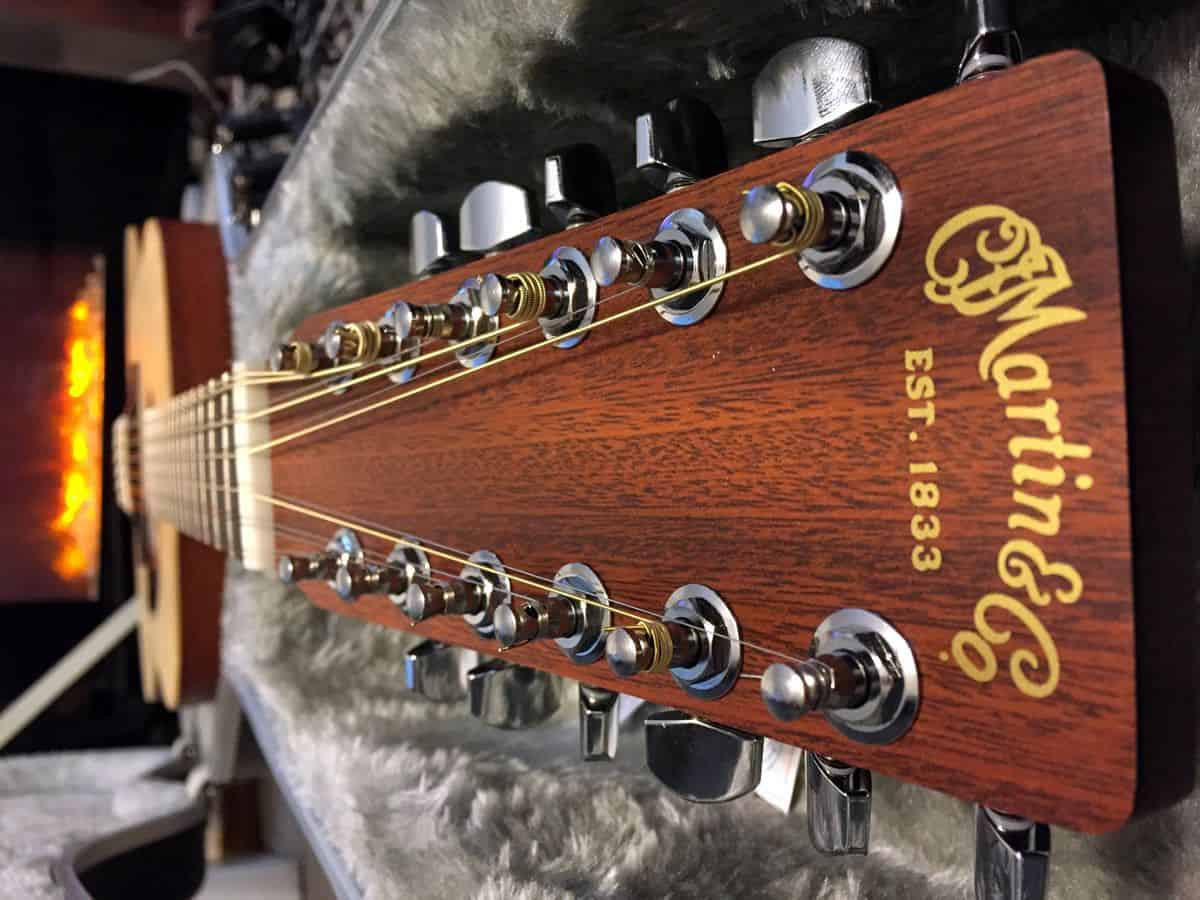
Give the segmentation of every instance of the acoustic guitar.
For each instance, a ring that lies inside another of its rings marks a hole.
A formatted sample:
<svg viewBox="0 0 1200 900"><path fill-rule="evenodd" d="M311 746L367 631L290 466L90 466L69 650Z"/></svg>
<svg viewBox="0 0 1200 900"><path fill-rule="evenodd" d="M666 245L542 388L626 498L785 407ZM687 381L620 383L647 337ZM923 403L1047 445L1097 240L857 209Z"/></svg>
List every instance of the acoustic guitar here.
<svg viewBox="0 0 1200 900"><path fill-rule="evenodd" d="M181 299L130 321L176 359L171 381L141 357L137 403L116 427L131 436L119 467L127 509L144 523L158 571L157 610L169 609L163 570L204 565L215 597L223 552L295 584L318 606L429 638L408 660L414 683L433 695L468 696L476 714L509 728L539 722L558 702L545 672L579 680L585 753L603 759L611 750L611 697L619 691L667 708L646 718L647 764L669 787L697 801L727 801L755 788L766 738L807 749L809 833L828 853L866 852L872 769L980 804L981 891L1044 884L1045 823L1102 833L1189 790L1194 728L1188 534L1191 380L1171 130L1162 98L1150 87L1081 53L1064 51L868 117L869 98L825 116L825 134L797 142L785 123L814 97L773 62L756 85L755 126L764 145L788 145L729 171L705 111L683 99L638 119L638 165L664 190L639 206L612 212L601 159L575 147L547 158L547 205L566 230L535 233L520 189L493 181L475 187L463 202L457 249L432 212L413 217L417 280L306 319L267 365L194 373L179 361L220 358L228 335Z"/></svg>

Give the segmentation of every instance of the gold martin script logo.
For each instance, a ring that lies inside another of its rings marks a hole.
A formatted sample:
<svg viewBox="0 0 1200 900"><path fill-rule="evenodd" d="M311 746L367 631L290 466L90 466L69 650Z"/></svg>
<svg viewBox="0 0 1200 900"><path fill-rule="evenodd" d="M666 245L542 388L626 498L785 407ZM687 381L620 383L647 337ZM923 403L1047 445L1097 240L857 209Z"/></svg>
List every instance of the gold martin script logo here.
<svg viewBox="0 0 1200 900"><path fill-rule="evenodd" d="M1093 455L1091 446L1064 438L1059 402L1052 396L1051 364L1040 355L1023 349L1023 342L1036 333L1085 320L1084 310L1051 300L1073 285L1061 254L1043 242L1036 226L1003 205L979 205L957 213L937 230L927 248L925 298L968 317L993 316L999 329L980 354L977 368L982 381L993 383L1014 431L1006 446L1013 461L1011 472L1013 508L1005 521L1012 536L996 553L996 570L1004 589L984 594L975 604L972 629L959 631L951 643L950 655L965 674L978 682L992 682L998 671L996 649L1009 643L1013 635L1003 618L1007 614L1028 632L1039 649L1018 648L1009 655L1008 670L1014 685L1027 696L1044 699L1057 689L1061 664L1054 640L1036 612L1055 601L1070 605L1081 599L1084 587L1080 574L1070 563L1049 559L1040 544L1060 532L1064 500L1059 490L1068 476L1064 463L1075 468ZM1085 491L1093 487L1093 476L1080 472L1072 478L1075 489ZM965 251L970 237L974 237L974 255L952 257Z"/></svg>

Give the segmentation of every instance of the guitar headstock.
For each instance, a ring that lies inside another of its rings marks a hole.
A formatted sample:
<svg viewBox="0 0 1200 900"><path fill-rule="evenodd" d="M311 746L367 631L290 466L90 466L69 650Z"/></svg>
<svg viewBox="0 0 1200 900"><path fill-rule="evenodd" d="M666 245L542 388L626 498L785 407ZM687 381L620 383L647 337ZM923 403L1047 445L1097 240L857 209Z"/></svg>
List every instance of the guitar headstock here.
<svg viewBox="0 0 1200 900"><path fill-rule="evenodd" d="M453 251L443 226L427 214L416 225L422 279L304 321L280 361L366 362L339 389L291 406L297 387L274 388L269 440L271 496L257 499L255 516L272 519L291 575L315 604L492 656L536 671L493 665L471 670L473 703L499 723L534 720L554 703L541 671L588 684L581 715L590 746L603 756L605 688L683 711L653 719L649 762L678 789L712 800L752 786L756 735L808 748L819 777L870 768L1029 818L1097 832L1122 824L1153 790L1177 795L1187 770L1149 755L1168 732L1191 733L1192 711L1147 702L1170 668L1190 666L1190 650L1148 653L1189 603L1186 515L1189 392L1169 143L1148 95L1083 54L1063 52L865 119L871 95L852 92L824 135L714 175L711 152L688 157L667 136L696 151L702 118L679 106L639 124L638 156L668 192L601 218L606 192L555 167L550 178L569 229L537 238L516 194L496 185L488 216L469 206L468 253ZM679 740L729 761L725 785L696 787L682 766ZM450 697L466 667L426 647L413 665ZM763 140L786 143L802 134L763 100Z"/></svg>

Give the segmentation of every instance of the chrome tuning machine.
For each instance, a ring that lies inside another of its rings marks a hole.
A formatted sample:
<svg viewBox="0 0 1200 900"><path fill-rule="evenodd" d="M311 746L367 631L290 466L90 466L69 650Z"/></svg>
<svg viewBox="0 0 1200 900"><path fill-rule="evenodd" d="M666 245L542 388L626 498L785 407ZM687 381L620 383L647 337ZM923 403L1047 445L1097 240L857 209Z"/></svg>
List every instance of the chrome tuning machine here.
<svg viewBox="0 0 1200 900"><path fill-rule="evenodd" d="M562 681L548 673L498 660L492 660L476 667L467 673L469 705L472 715L489 725L507 729L516 729L534 726L548 720L558 709L561 703Z"/></svg>
<svg viewBox="0 0 1200 900"><path fill-rule="evenodd" d="M268 359L268 367L272 372L293 373L307 375L329 365L322 342L315 344L305 341L291 341L278 344L272 350Z"/></svg>
<svg viewBox="0 0 1200 900"><path fill-rule="evenodd" d="M594 320L597 302L597 282L586 257L577 248L564 246L556 249L540 273L525 272L509 274L490 273L483 277L479 287L479 301L483 314L494 319L502 316L515 322L536 320L548 340L567 335L555 345L563 350L577 346L587 334L572 334L578 329L587 326Z"/></svg>
<svg viewBox="0 0 1200 900"><path fill-rule="evenodd" d="M544 162L544 203L547 209L564 228L571 229L612 212L616 209L616 189L611 165L606 155L594 144L580 143L561 148L546 155Z"/></svg>
<svg viewBox="0 0 1200 900"><path fill-rule="evenodd" d="M636 121L636 168L649 183L660 191L669 192L720 173L728 167L724 134L718 117L706 104L694 98L685 96L672 99L662 106L639 116Z"/></svg>
<svg viewBox="0 0 1200 900"><path fill-rule="evenodd" d="M365 553L361 544L354 532L348 529L339 529L328 543L323 552L308 556L286 554L279 557L277 569L279 580L286 584L295 584L305 581L326 581L332 589L340 568L349 565L362 566L365 562Z"/></svg>
<svg viewBox="0 0 1200 900"><path fill-rule="evenodd" d="M642 672L669 672L678 685L692 696L707 700L717 700L732 688L741 671L742 659L739 627L731 609L715 591L703 585L687 584L677 589L668 600L661 622L646 622L613 631L606 642L606 656L612 670L621 677L630 677Z"/></svg>
<svg viewBox="0 0 1200 900"><path fill-rule="evenodd" d="M646 757L648 768L665 787L693 802L712 803L734 800L754 790L762 778L763 738L709 722L676 709L651 714L645 721Z"/></svg>
<svg viewBox="0 0 1200 900"><path fill-rule="evenodd" d="M854 150L842 152L819 163L799 187L785 182L756 186L746 193L738 218L744 238L755 244L772 243L795 250L801 271L814 282L829 289L842 290L858 286L877 274L892 254L899 234L903 203L895 177L882 161L870 154Z"/></svg>
<svg viewBox="0 0 1200 900"><path fill-rule="evenodd" d="M958 67L957 80L959 84L999 73L1021 62L1023 58L1023 51L1019 37L1013 26L1010 0L962 0L965 37L964 51Z"/></svg>
<svg viewBox="0 0 1200 900"><path fill-rule="evenodd" d="M580 683L578 701L581 758L585 761L610 761L616 756L619 733L619 693Z"/></svg>
<svg viewBox="0 0 1200 900"><path fill-rule="evenodd" d="M821 711L835 728L850 739L869 744L888 744L905 735L917 717L920 695L915 655L907 641L885 619L865 610L850 608L837 611L822 622L814 634L807 659L797 663L774 662L764 672L761 683L761 695L770 714L781 721L792 721L812 711Z"/></svg>
<svg viewBox="0 0 1200 900"><path fill-rule="evenodd" d="M661 298L692 285L698 285L725 274L728 268L728 250L716 221L699 209L683 208L673 212L664 219L653 238L646 242L604 236L597 242L590 259L591 270L600 286L607 286L620 282L648 287L652 297ZM724 281L696 288L655 308L660 316L673 325L684 326L694 324L707 316L717 304L724 289Z"/></svg>
<svg viewBox="0 0 1200 900"><path fill-rule="evenodd" d="M405 655L405 680L407 688L434 702L445 703L458 701L467 698L468 671L479 665L479 656L477 652L456 647L433 640L425 640L411 648Z"/></svg>
<svg viewBox="0 0 1200 900"><path fill-rule="evenodd" d="M862 855L868 852L871 817L872 784L870 772L812 752L806 752L805 758L806 812L810 840L815 849L826 855Z"/></svg>
<svg viewBox="0 0 1200 900"><path fill-rule="evenodd" d="M383 565L368 564L360 557L348 557L342 560L332 581L335 592L345 601L352 602L363 595L387 595L394 604L401 605L408 590L416 578L427 578L430 570L428 560L423 550L414 544L396 544Z"/></svg>
<svg viewBox="0 0 1200 900"><path fill-rule="evenodd" d="M496 555L485 549L472 553L457 579L433 580L426 574L417 573L398 603L412 622L416 624L438 615L460 615L481 637L491 637L495 634L494 615L497 608L508 603L511 596L511 583L502 563Z"/></svg>
<svg viewBox="0 0 1200 900"><path fill-rule="evenodd" d="M502 649L506 650L540 639L553 639L568 658L576 664L590 664L604 655L606 633L612 623L608 597L603 584L591 568L581 563L570 563L558 569L553 582L554 590L543 599L514 597L505 605L497 606L493 616L496 636Z"/></svg>
<svg viewBox="0 0 1200 900"><path fill-rule="evenodd" d="M1050 830L1047 825L979 806L975 814L976 836L974 882L976 900L1044 900L1047 888L1051 842Z"/></svg>

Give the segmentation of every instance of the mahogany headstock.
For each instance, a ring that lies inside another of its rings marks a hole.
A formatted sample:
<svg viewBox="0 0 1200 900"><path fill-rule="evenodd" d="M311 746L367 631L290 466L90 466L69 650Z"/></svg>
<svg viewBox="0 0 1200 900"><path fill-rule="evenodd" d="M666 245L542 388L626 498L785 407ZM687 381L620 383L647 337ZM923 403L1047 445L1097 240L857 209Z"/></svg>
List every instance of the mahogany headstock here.
<svg viewBox="0 0 1200 900"><path fill-rule="evenodd" d="M499 555L505 566L550 579L567 562L585 563L611 595L657 612L681 584L706 584L728 602L745 641L742 675L758 676L776 659L760 647L803 658L822 623L846 607L870 610L894 627L913 650L921 695L913 726L890 744L849 739L818 714L783 723L767 713L757 679L742 677L718 700L689 696L665 673L618 679L602 661L576 665L550 640L506 652L511 661L645 699L1038 820L1099 832L1186 788L1194 714L1189 701L1170 702L1172 673L1191 672L1186 610L1190 601L1187 518L1190 389L1170 142L1156 97L1080 53L1062 53L914 102L614 214L306 319L295 336L315 341L331 321L377 320L397 298L418 305L446 302L469 276L539 270L559 246L589 252L602 236L647 239L674 209L701 208L724 234L732 269L765 257L777 248L748 244L738 226L744 190L781 181L799 183L819 162L848 149L885 160L903 196L903 221L891 256L875 277L848 291L826 290L784 259L729 281L712 314L688 328L673 327L649 311L595 331L571 350L547 348L272 449L271 482L277 494L372 526L358 536L377 555L393 549L371 529ZM408 631L414 626L385 595L344 602L320 580L301 587L320 606ZM334 526L277 507L278 551L305 555L323 546ZM365 403L379 382L272 418L273 437ZM457 617L439 616L414 627L422 635L492 655L498 648ZM640 287L600 306L601 318L647 300ZM502 345L497 357L540 338Z"/></svg>

